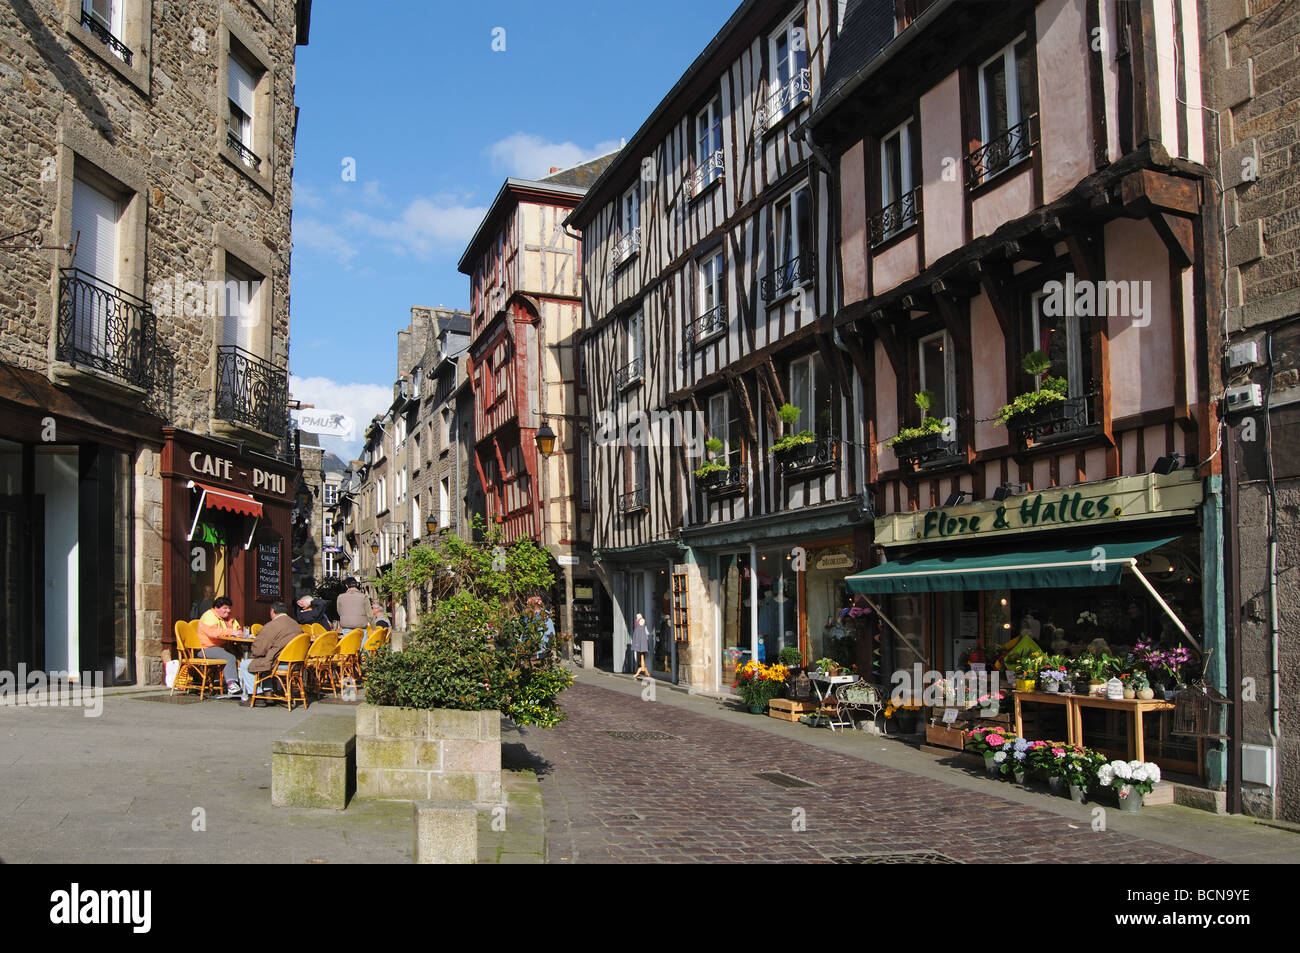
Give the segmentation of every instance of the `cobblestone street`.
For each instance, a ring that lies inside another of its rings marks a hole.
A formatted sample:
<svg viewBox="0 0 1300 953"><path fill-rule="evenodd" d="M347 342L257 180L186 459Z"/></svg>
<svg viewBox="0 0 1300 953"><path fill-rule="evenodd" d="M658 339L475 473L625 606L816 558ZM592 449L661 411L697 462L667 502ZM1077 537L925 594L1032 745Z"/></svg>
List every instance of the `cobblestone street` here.
<svg viewBox="0 0 1300 953"><path fill-rule="evenodd" d="M1106 806L1106 831L1093 831L1094 805L1080 806L971 775L899 744L855 732L837 734L728 711L724 703L699 696L690 697L657 686L657 703L642 702L638 685L614 677L584 673L563 701L570 719L554 730L528 732L527 747L549 764L540 769L548 823L548 862L826 862L839 858L899 854L938 854L938 862L1112 862L1205 863L1217 859L1300 860L1300 838L1238 818L1219 818L1183 807L1147 807L1137 819ZM1218 837L1208 855L1127 833L1143 822L1155 830L1171 811L1177 822L1198 831L1218 825L1229 838ZM911 757L938 770L934 778L800 741L799 732L892 757ZM814 785L789 789L755 774L779 771Z"/></svg>

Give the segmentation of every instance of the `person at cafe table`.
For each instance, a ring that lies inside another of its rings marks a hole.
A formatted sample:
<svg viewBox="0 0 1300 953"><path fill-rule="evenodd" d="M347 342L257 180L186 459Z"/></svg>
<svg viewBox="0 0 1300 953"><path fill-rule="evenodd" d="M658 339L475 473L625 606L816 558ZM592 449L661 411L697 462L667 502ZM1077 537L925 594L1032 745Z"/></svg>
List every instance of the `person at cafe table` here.
<svg viewBox="0 0 1300 953"><path fill-rule="evenodd" d="M323 599L313 597L309 594L304 594L297 601L298 610L297 615L297 621L303 625L309 625L315 623L321 623L327 629L333 629L333 622L329 619Z"/></svg>
<svg viewBox="0 0 1300 953"><path fill-rule="evenodd" d="M197 633L203 656L210 659L221 659L225 661L223 679L227 686L227 698L240 696L240 687L237 675L237 659L226 646L227 638L242 631L241 624L232 616L232 600L222 595L214 601L211 608L203 613L197 627Z"/></svg>
<svg viewBox="0 0 1300 953"><path fill-rule="evenodd" d="M257 676L273 670L283 649L302 632L300 625L290 613L288 605L283 602L275 602L270 609L271 621L260 629L257 637L252 644L249 657L240 664L240 679L245 699L254 692Z"/></svg>

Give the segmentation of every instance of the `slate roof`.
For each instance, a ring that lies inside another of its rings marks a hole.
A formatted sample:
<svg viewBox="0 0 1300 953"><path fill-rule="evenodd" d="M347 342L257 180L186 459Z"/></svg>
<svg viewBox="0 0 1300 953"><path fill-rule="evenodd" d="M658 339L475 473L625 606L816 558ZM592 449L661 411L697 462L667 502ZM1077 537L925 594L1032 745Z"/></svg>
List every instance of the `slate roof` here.
<svg viewBox="0 0 1300 953"><path fill-rule="evenodd" d="M894 37L895 16L893 0L849 0L840 33L831 41L831 52L822 81L817 105L824 102L868 64Z"/></svg>
<svg viewBox="0 0 1300 953"><path fill-rule="evenodd" d="M587 189L614 160L620 150L615 150L607 154L538 179L540 183L563 185Z"/></svg>

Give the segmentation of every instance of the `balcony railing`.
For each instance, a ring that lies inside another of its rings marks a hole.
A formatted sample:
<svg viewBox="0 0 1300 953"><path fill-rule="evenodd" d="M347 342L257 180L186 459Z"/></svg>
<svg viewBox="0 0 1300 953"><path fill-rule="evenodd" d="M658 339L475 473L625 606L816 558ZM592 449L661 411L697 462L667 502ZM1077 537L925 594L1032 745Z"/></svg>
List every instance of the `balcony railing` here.
<svg viewBox="0 0 1300 953"><path fill-rule="evenodd" d="M798 74L780 88L771 93L759 107L756 113L756 127L759 133L763 133L789 113L797 106L809 98L811 90L811 70L803 67Z"/></svg>
<svg viewBox="0 0 1300 953"><path fill-rule="evenodd" d="M155 316L147 303L78 269L71 268L60 271L58 324L56 344L56 360L76 366L89 368L141 388L148 388L157 348Z"/></svg>
<svg viewBox="0 0 1300 953"><path fill-rule="evenodd" d="M643 372L644 358L639 357L617 371L615 377L616 389L621 390L641 382L643 378Z"/></svg>
<svg viewBox="0 0 1300 953"><path fill-rule="evenodd" d="M639 225L614 244L611 253L611 263L614 268L618 268L638 252L641 246L641 230Z"/></svg>
<svg viewBox="0 0 1300 953"><path fill-rule="evenodd" d="M1087 429L1093 423L1092 404L1095 393L1087 393L1051 403L1021 414L1017 414L1007 419L1006 424L1010 432L1018 434L1028 440L1040 443L1069 438Z"/></svg>
<svg viewBox="0 0 1300 953"><path fill-rule="evenodd" d="M622 493L619 498L619 509L621 514L628 514L642 511L648 508L648 489L643 486Z"/></svg>
<svg viewBox="0 0 1300 953"><path fill-rule="evenodd" d="M250 427L284 439L288 419L287 396L287 376L285 370L266 361L237 346L225 345L218 347L215 418Z"/></svg>
<svg viewBox="0 0 1300 953"><path fill-rule="evenodd" d="M728 326L728 315L725 303L721 303L690 322L687 326L685 335L687 342L693 347L698 346L710 339L725 332Z"/></svg>
<svg viewBox="0 0 1300 953"><path fill-rule="evenodd" d="M919 221L921 208L921 188L917 187L901 196L898 200L887 205L871 218L869 225L871 244L881 244Z"/></svg>
<svg viewBox="0 0 1300 953"><path fill-rule="evenodd" d="M910 464L917 468L946 466L958 461L960 450L960 425L949 432L937 432L895 442L890 446L900 464Z"/></svg>
<svg viewBox="0 0 1300 953"><path fill-rule="evenodd" d="M816 254L810 250L780 265L761 279L760 289L763 300L769 302L793 290L796 286L814 278L816 271Z"/></svg>
<svg viewBox="0 0 1300 953"><path fill-rule="evenodd" d="M711 496L722 496L743 490L747 481L747 468L743 465L730 466L726 471L717 471L702 478L697 478L697 484Z"/></svg>
<svg viewBox="0 0 1300 953"><path fill-rule="evenodd" d="M1002 134L976 149L966 156L968 187L973 188L987 181L999 173L1031 155L1033 148L1037 143L1036 129L1037 123L1037 113L1031 115Z"/></svg>
<svg viewBox="0 0 1300 953"><path fill-rule="evenodd" d="M260 170L260 158L249 148L244 144L236 133L228 130L227 143L230 148L236 152L245 165L249 166L255 170Z"/></svg>
<svg viewBox="0 0 1300 953"><path fill-rule="evenodd" d="M686 192L688 198L693 198L700 194L704 189L725 174L725 162L723 150L717 150L700 163L686 180Z"/></svg>
<svg viewBox="0 0 1300 953"><path fill-rule="evenodd" d="M133 53L123 42L113 35L111 29L87 9L83 7L81 15L80 23L102 42L128 66L132 65Z"/></svg>
<svg viewBox="0 0 1300 953"><path fill-rule="evenodd" d="M779 456L777 462L781 472L788 475L812 472L834 468L839 460L839 438L832 435L794 449Z"/></svg>

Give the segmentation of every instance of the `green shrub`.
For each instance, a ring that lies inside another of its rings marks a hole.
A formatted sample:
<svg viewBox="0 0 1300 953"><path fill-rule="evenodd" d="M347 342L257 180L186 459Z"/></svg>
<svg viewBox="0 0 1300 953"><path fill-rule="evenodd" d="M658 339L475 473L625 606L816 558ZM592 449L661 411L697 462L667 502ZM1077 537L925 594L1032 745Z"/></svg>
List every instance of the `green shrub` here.
<svg viewBox="0 0 1300 953"><path fill-rule="evenodd" d="M779 663L788 667L799 667L802 663L802 656L799 649L792 646L788 646L781 649L778 657Z"/></svg>

